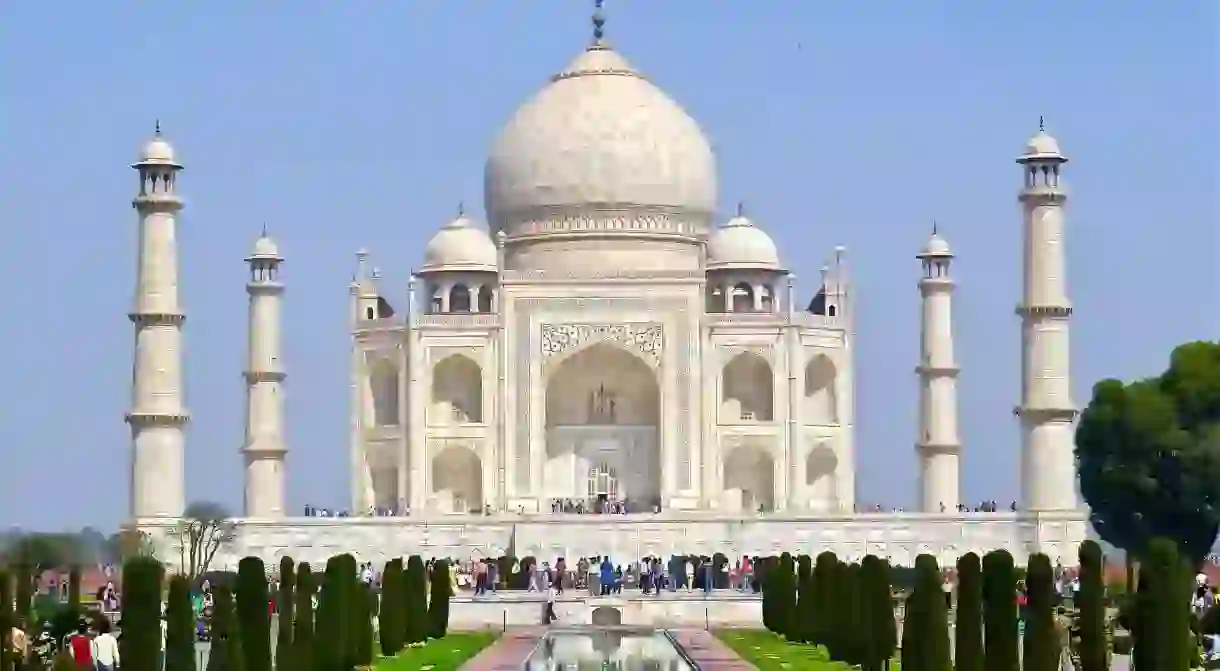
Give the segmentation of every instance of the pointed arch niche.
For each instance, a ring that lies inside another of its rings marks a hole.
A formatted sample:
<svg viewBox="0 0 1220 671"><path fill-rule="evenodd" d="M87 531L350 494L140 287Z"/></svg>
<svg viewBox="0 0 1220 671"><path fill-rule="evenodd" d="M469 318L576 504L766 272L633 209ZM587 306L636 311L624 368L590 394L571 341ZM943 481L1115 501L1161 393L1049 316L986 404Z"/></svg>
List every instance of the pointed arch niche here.
<svg viewBox="0 0 1220 671"><path fill-rule="evenodd" d="M804 396L802 402L802 413L803 423L807 425L820 425L825 426L839 424L838 409L838 395L836 390L837 370L830 358L824 354L818 354L807 363L804 370Z"/></svg>
<svg viewBox="0 0 1220 671"><path fill-rule="evenodd" d="M817 441L809 451L804 460L804 486L807 508L818 512L830 512L838 509L837 473L839 462L838 457L829 441Z"/></svg>
<svg viewBox="0 0 1220 671"><path fill-rule="evenodd" d="M451 444L442 448L432 459L432 495L435 508L444 513L468 513L482 509L484 504L482 486L482 463L480 457L469 446Z"/></svg>
<svg viewBox="0 0 1220 671"><path fill-rule="evenodd" d="M437 426L483 423L483 396L482 369L473 359L461 354L451 354L435 364L432 370L431 397L428 412L428 424Z"/></svg>
<svg viewBox="0 0 1220 671"><path fill-rule="evenodd" d="M380 357L373 362L369 377L369 383L372 399L374 424L378 426L396 426L400 424L399 409L399 370L396 364L390 359L386 357Z"/></svg>
<svg viewBox="0 0 1220 671"><path fill-rule="evenodd" d="M723 367L721 381L720 424L733 424L759 422L770 422L774 420L774 374L769 362L761 355L754 352L739 352Z"/></svg>
<svg viewBox="0 0 1220 671"><path fill-rule="evenodd" d="M723 471L723 484L726 510L743 513L768 512L775 510L775 461L771 454L762 446L745 444L734 447L728 453L725 459Z"/></svg>

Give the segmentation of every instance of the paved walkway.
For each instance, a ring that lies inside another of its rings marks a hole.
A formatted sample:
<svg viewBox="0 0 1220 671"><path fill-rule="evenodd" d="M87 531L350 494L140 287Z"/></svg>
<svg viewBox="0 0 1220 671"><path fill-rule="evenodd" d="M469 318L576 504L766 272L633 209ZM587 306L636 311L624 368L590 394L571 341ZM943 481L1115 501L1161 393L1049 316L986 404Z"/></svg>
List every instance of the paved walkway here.
<svg viewBox="0 0 1220 671"><path fill-rule="evenodd" d="M699 667L703 671L756 671L756 667L746 662L708 631L697 629L678 629L670 632L674 639L683 648L685 652Z"/></svg>
<svg viewBox="0 0 1220 671"><path fill-rule="evenodd" d="M461 667L461 671L519 671L526 659L534 649L545 632L542 627L519 630L512 630L504 634L491 646L487 648Z"/></svg>

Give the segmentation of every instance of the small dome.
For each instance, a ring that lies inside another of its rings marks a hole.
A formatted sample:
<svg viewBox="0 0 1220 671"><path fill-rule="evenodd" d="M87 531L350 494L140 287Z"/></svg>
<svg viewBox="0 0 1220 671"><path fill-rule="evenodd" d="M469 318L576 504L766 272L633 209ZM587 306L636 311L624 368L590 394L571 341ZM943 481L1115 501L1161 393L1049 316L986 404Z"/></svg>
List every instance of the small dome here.
<svg viewBox="0 0 1220 671"><path fill-rule="evenodd" d="M139 155L139 164L161 164L181 167L176 162L175 149L162 135L159 120L155 127L154 135L142 148Z"/></svg>
<svg viewBox="0 0 1220 671"><path fill-rule="evenodd" d="M769 235L755 225L739 210L738 214L714 232L707 242L707 270L728 269L756 269L777 270L781 269L777 247Z"/></svg>
<svg viewBox="0 0 1220 671"><path fill-rule="evenodd" d="M278 247L272 238L265 233L256 240L253 250L252 258L279 258Z"/></svg>
<svg viewBox="0 0 1220 671"><path fill-rule="evenodd" d="M1059 144L1056 139L1047 133L1044 129L1040 129L1026 144L1023 153L1017 160L1021 162L1031 160L1044 159L1066 161L1060 150Z"/></svg>
<svg viewBox="0 0 1220 671"><path fill-rule="evenodd" d="M945 257L952 256L951 250L947 242L937 233L934 233L925 245L919 256L920 258L929 257Z"/></svg>
<svg viewBox="0 0 1220 671"><path fill-rule="evenodd" d="M495 272L498 268L498 250L486 232L463 214L459 215L440 229L429 242L424 251L424 265L420 268L420 272L450 271L486 271Z"/></svg>

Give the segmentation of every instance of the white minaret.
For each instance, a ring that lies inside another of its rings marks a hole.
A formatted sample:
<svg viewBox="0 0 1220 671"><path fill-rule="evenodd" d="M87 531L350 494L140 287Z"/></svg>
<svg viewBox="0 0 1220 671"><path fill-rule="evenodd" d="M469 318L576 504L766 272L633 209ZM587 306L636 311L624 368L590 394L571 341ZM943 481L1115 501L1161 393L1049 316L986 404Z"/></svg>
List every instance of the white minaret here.
<svg viewBox="0 0 1220 671"><path fill-rule="evenodd" d="M248 363L244 374L247 390L245 442L242 449L245 466L245 516L252 518L282 518L285 512L284 462L287 450L284 432L283 405L283 382L285 378L281 346L281 316L284 287L279 278L279 267L283 260L274 242L264 231L254 245L253 253L247 259L250 272L247 290L249 296Z"/></svg>
<svg viewBox="0 0 1220 671"><path fill-rule="evenodd" d="M920 463L919 504L921 511L930 513L955 512L959 503L959 444L956 378L959 372L954 353L952 318L952 295L956 285L950 273L950 266L953 256L948 245L934 227L932 236L918 257L922 263L923 275L918 284L922 301L920 364L916 369L920 381L919 434L916 445Z"/></svg>
<svg viewBox="0 0 1220 671"><path fill-rule="evenodd" d="M126 417L132 433L130 516L134 519L182 517L185 507L184 462L185 429L190 417L183 404L182 327L185 316L179 303L176 216L184 205L177 193L177 175L183 166L176 162L173 148L162 136L158 122L154 137L143 147L139 161L131 166L139 173L139 191L132 204L140 216L138 262L134 305L129 317L135 326L135 346L132 383L132 406Z"/></svg>
<svg viewBox="0 0 1220 671"><path fill-rule="evenodd" d="M1074 451L1074 421L1078 412L1070 395L1069 322L1072 310L1066 291L1066 258L1064 238L1064 207L1067 194L1061 183L1061 168L1067 161L1060 151L1057 141L1045 132L1040 119L1039 131L1027 144L1024 153L1016 160L1023 168L1023 185L1018 199L1023 209L1024 238L1023 251L1023 300L1016 310L1022 321L1022 399L1015 412L1020 418L1022 437L1021 459L1022 509L1028 511L1067 510L1077 509Z"/></svg>

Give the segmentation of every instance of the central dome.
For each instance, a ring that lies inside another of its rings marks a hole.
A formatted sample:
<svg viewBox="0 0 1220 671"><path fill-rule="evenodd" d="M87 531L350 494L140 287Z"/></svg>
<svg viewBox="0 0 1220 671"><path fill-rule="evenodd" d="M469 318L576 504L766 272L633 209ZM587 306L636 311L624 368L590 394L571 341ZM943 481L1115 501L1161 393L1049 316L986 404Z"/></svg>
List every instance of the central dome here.
<svg viewBox="0 0 1220 671"><path fill-rule="evenodd" d="M574 212L613 211L619 218L636 219L647 214L670 215L688 222L670 231L690 235L704 233L716 203L717 181L714 154L699 125L673 100L633 69L618 53L596 42L515 113L494 143L485 167L485 205L492 231L503 230L511 236L546 231L571 232L573 227L560 221L570 219ZM624 231L650 227L618 224L609 228ZM540 230L539 220L554 221ZM653 224L653 231L666 230Z"/></svg>

